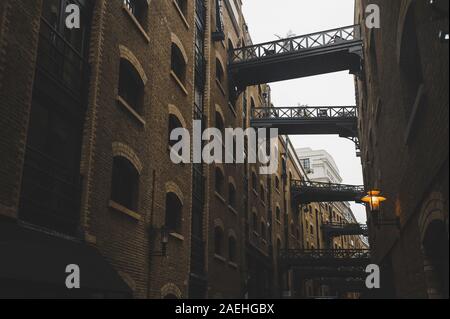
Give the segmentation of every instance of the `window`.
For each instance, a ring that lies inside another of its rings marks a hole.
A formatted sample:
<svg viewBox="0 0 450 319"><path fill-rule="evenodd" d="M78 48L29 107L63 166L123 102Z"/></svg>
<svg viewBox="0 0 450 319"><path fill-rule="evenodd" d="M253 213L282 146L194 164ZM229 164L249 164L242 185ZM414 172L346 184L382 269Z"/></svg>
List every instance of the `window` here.
<svg viewBox="0 0 450 319"><path fill-rule="evenodd" d="M186 17L187 15L188 5L187 0L175 0L175 1L178 6L178 7L183 15Z"/></svg>
<svg viewBox="0 0 450 319"><path fill-rule="evenodd" d="M236 263L237 254L237 250L236 239L232 236L230 236L229 239L228 243L229 257L229 261L234 263L235 261Z"/></svg>
<svg viewBox="0 0 450 319"><path fill-rule="evenodd" d="M253 213L252 219L253 225L253 229L256 233L258 230L258 218L256 213Z"/></svg>
<svg viewBox="0 0 450 319"><path fill-rule="evenodd" d="M223 230L218 225L216 228L215 226L214 237L214 249L215 254L219 256L223 256Z"/></svg>
<svg viewBox="0 0 450 319"><path fill-rule="evenodd" d="M275 186L277 190L280 190L280 180L278 176L276 176L275 179Z"/></svg>
<svg viewBox="0 0 450 319"><path fill-rule="evenodd" d="M224 177L222 171L218 168L216 168L215 173L215 190L218 194L223 195L223 189Z"/></svg>
<svg viewBox="0 0 450 319"><path fill-rule="evenodd" d="M403 83L404 89L405 111L407 119L412 115L413 108L420 86L423 82L423 74L420 53L417 36L416 24L416 20L414 12L414 4L412 4L408 10L404 26L401 43L400 54L400 66L403 73L404 85Z"/></svg>
<svg viewBox="0 0 450 319"><path fill-rule="evenodd" d="M314 235L314 229L313 225L310 225L310 234L313 235Z"/></svg>
<svg viewBox="0 0 450 319"><path fill-rule="evenodd" d="M277 221L281 221L281 211L279 207L277 207L276 210L276 219Z"/></svg>
<svg viewBox="0 0 450 319"><path fill-rule="evenodd" d="M265 190L263 185L260 185L260 197L263 202L265 201Z"/></svg>
<svg viewBox="0 0 450 319"><path fill-rule="evenodd" d="M218 82L222 85L223 85L224 77L224 70L221 63L219 59L216 58L216 78Z"/></svg>
<svg viewBox="0 0 450 319"><path fill-rule="evenodd" d="M183 127L178 117L173 114L170 114L169 116L168 131L168 139L169 139L168 143L170 147L171 147L178 143L181 139L181 137L180 136L179 140L170 140L170 136L173 130L174 130L178 128L182 128Z"/></svg>
<svg viewBox="0 0 450 319"><path fill-rule="evenodd" d="M309 172L311 169L310 159L309 158L307 159L302 159L300 160L303 167L305 171Z"/></svg>
<svg viewBox="0 0 450 319"><path fill-rule="evenodd" d="M266 226L264 221L261 221L261 237L263 240L267 240L267 237Z"/></svg>
<svg viewBox="0 0 450 319"><path fill-rule="evenodd" d="M180 200L176 194L172 193L168 193L166 196L166 210L165 214L166 218L165 222L167 229L171 232L181 234L182 218L182 204Z"/></svg>
<svg viewBox="0 0 450 319"><path fill-rule="evenodd" d="M136 19L141 25L145 25L147 19L148 5L147 1L145 0L124 0L124 5L128 10Z"/></svg>
<svg viewBox="0 0 450 319"><path fill-rule="evenodd" d="M252 187L255 192L257 192L257 176L255 172L252 172Z"/></svg>
<svg viewBox="0 0 450 319"><path fill-rule="evenodd" d="M138 201L139 174L135 167L126 159L122 157L115 157L113 161L112 188L111 199L122 206L133 211L137 211Z"/></svg>
<svg viewBox="0 0 450 319"><path fill-rule="evenodd" d="M119 96L132 108L138 113L142 113L142 109L144 90L144 85L138 73L129 61L121 59L120 63L119 86Z"/></svg>
<svg viewBox="0 0 450 319"><path fill-rule="evenodd" d="M231 182L229 185L229 205L234 208L236 208L236 190L233 184Z"/></svg>
<svg viewBox="0 0 450 319"><path fill-rule="evenodd" d="M171 57L171 68L173 72L176 76L183 84L185 83L186 71L186 63L183 55L182 52L178 46L173 43L172 42Z"/></svg>

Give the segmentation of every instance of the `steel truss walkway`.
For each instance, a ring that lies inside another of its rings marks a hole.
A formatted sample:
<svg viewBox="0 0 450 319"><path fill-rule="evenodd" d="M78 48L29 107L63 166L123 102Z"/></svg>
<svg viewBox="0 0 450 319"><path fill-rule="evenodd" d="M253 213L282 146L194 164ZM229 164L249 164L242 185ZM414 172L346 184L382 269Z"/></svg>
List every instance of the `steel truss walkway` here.
<svg viewBox="0 0 450 319"><path fill-rule="evenodd" d="M301 180L293 180L291 183L291 193L293 202L300 204L308 204L316 202L343 202L350 201L361 202L361 198L365 195L365 190L364 186L359 186L316 182Z"/></svg>
<svg viewBox="0 0 450 319"><path fill-rule="evenodd" d="M361 235L367 237L368 235L368 229L367 225L363 224L356 224L334 223L325 223L321 227L326 237L329 238L341 236L352 235Z"/></svg>
<svg viewBox="0 0 450 319"><path fill-rule="evenodd" d="M304 267L313 267L314 269L327 268L331 268L352 267L356 268L365 267L370 264L370 251L363 249L338 249L316 250L286 250L281 252L280 257L281 263L286 267L293 267L297 268Z"/></svg>
<svg viewBox="0 0 450 319"><path fill-rule="evenodd" d="M354 74L358 74L362 67L362 47L363 43L359 25L349 26L275 41L238 48L230 51L229 63L234 85L241 91L248 86L328 73L347 70Z"/></svg>
<svg viewBox="0 0 450 319"><path fill-rule="evenodd" d="M336 134L342 137L349 138L353 138L358 137L358 110L356 106L318 106L314 107L286 107L276 108L272 107L258 108L251 109L251 123L252 127L269 127L278 128L279 134L283 135L308 134Z"/></svg>

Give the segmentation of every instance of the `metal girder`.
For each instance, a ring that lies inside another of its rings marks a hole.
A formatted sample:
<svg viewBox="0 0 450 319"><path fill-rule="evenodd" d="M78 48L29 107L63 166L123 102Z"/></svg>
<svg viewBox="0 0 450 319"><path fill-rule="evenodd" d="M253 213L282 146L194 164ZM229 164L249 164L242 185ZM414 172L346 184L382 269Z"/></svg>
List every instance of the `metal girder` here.
<svg viewBox="0 0 450 319"><path fill-rule="evenodd" d="M367 237L368 235L368 229L367 225L363 224L358 224L354 223L350 224L340 223L326 223L321 226L321 227L324 232L325 235L329 237L333 237L349 235L362 235Z"/></svg>
<svg viewBox="0 0 450 319"><path fill-rule="evenodd" d="M281 252L280 259L283 265L288 268L291 267L314 267L317 271L317 267L330 268L349 267L353 267L357 268L362 267L366 267L370 262L370 251L366 249L331 249L321 250L299 249L294 249L290 250L285 250Z"/></svg>
<svg viewBox="0 0 450 319"><path fill-rule="evenodd" d="M235 49L230 52L229 61L230 69L237 86L241 87L290 79L339 71L348 70L354 74L358 74L362 67L363 43L360 30L360 25L354 25L345 27L263 43Z"/></svg>
<svg viewBox="0 0 450 319"><path fill-rule="evenodd" d="M307 204L315 202L338 202L351 201L360 202L365 193L365 189L364 186L360 186L328 183L316 182L301 180L293 180L291 183L291 191L293 198L293 202L300 204Z"/></svg>
<svg viewBox="0 0 450 319"><path fill-rule="evenodd" d="M357 138L358 134L357 130L358 110L356 106L316 106L312 107L306 106L301 106L297 107L271 107L253 108L251 111L251 125L254 127L266 127L277 128L282 135L309 134L335 134L347 138Z"/></svg>

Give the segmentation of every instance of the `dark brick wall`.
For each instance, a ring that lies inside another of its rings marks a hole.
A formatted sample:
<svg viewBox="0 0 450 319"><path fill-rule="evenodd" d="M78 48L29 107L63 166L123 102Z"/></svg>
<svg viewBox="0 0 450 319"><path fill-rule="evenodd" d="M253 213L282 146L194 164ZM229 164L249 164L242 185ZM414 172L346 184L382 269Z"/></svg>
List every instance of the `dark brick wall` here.
<svg viewBox="0 0 450 319"><path fill-rule="evenodd" d="M443 219L448 231L448 133L448 43L441 43L438 38L438 30L448 30L448 16L439 19L426 1L414 1L408 8L409 1L384 1L370 1L379 5L381 10L381 29L363 30L365 46L365 67L364 78L358 81L357 86L362 116L360 126L365 183L367 187L380 188L389 199L381 210L385 219L399 217L402 225L400 233L393 227L371 228L371 237L374 262L381 263L391 259L393 265L394 283L397 297L427 297L424 279L421 233L419 221L429 196L436 192L441 194ZM414 16L420 63L414 64L423 74L424 96L415 113L411 111L417 95L417 90L411 90L406 84L412 80L401 66L410 47L402 50L399 45L403 36L414 29L409 27L403 28L402 18L407 11ZM357 21L361 20L362 12L369 1L356 1L360 10L357 14Z"/></svg>

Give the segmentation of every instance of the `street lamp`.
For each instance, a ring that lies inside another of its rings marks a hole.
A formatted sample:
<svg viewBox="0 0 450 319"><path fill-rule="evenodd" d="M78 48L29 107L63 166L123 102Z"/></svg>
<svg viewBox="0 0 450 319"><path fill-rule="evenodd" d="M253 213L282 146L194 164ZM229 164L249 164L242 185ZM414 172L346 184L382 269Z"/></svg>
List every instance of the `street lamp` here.
<svg viewBox="0 0 450 319"><path fill-rule="evenodd" d="M152 239L156 237L156 232L160 230L160 235L161 251L155 251L150 253L150 256L155 257L166 257L167 255L167 247L169 240L169 231L167 227L163 226L160 228L151 227L149 228L150 236Z"/></svg>
<svg viewBox="0 0 450 319"><path fill-rule="evenodd" d="M398 217L394 219L384 219L380 218L380 207L381 203L387 200L387 197L381 196L381 192L378 190L372 190L367 193L367 195L362 198L361 201L369 205L370 210L375 222L375 224L378 228L382 226L395 226L400 229L400 221Z"/></svg>
<svg viewBox="0 0 450 319"><path fill-rule="evenodd" d="M370 209L372 213L379 213L380 209L380 205L382 201L383 202L387 200L387 198L380 195L381 193L380 191L376 190L372 190L367 193L367 195L362 198L362 201L369 204Z"/></svg>

